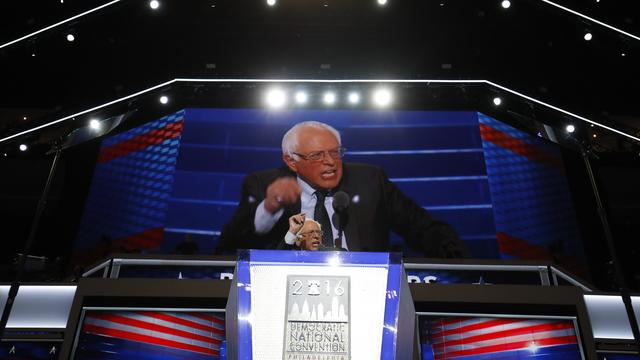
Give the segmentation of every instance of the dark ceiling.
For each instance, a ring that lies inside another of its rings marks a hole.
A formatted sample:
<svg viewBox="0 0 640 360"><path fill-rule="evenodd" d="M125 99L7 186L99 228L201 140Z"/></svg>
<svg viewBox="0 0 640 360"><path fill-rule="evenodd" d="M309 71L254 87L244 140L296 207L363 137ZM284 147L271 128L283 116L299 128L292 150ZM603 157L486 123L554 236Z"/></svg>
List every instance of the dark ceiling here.
<svg viewBox="0 0 640 360"><path fill-rule="evenodd" d="M88 108L178 77L215 78L398 79L486 79L629 133L637 134L640 127L640 109L635 102L640 90L640 41L593 23L539 0L513 0L510 9L500 7L501 0L390 0L386 6L378 6L375 0L279 0L276 6L268 7L265 0L161 0L160 9L151 10L147 0L122 0L107 7L45 32L0 49L0 78L3 86L0 101L0 135L9 135L32 126ZM2 2L0 10L0 44L7 42L108 2L91 0ZM632 1L596 0L591 1L559 0L560 4L581 12L635 35L640 35L640 19ZM593 40L588 42L582 38L586 30L593 32ZM65 39L69 32L76 34L74 43Z"/></svg>

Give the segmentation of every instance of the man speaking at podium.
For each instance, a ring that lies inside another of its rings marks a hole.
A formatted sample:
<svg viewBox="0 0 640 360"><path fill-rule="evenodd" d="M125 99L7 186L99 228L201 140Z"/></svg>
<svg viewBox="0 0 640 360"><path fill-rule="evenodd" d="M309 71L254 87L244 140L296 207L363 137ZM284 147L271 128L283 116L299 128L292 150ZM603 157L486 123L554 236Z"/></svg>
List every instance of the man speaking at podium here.
<svg viewBox="0 0 640 360"><path fill-rule="evenodd" d="M383 170L375 166L341 162L344 153L339 132L327 124L311 121L295 124L283 137L282 144L284 167L250 174L244 179L240 204L230 221L222 230L219 248L225 250L244 248L282 248L289 228L289 217L302 213L322 225L324 246L333 246L351 251L389 251L389 231L393 230L413 246L421 248L425 256L445 258L468 257L469 252L456 233L448 224L434 219L421 207L401 192L398 187L389 180ZM346 193L348 206L343 212L344 236L334 244L338 231L338 218L333 207L334 195L340 192Z"/></svg>

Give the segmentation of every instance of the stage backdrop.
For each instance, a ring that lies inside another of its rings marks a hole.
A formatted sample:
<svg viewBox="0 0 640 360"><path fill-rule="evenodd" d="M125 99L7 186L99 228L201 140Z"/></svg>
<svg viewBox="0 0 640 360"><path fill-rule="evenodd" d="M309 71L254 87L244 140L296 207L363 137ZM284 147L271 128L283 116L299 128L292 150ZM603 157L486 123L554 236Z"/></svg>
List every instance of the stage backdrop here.
<svg viewBox="0 0 640 360"><path fill-rule="evenodd" d="M560 151L555 145L476 112L322 110L205 109L189 108L103 140L75 247L76 261L86 262L103 256L109 252L190 253L211 254L217 242L222 228L233 212L239 200L242 179L248 172L281 166L281 138L288 128L299 121L316 120L330 124L342 132L343 146L348 149L344 161L373 164L383 167L392 181L434 216L451 223L477 258L509 258L546 259L562 257L566 254L582 257L583 252ZM393 248L411 252L398 237L393 235Z"/></svg>

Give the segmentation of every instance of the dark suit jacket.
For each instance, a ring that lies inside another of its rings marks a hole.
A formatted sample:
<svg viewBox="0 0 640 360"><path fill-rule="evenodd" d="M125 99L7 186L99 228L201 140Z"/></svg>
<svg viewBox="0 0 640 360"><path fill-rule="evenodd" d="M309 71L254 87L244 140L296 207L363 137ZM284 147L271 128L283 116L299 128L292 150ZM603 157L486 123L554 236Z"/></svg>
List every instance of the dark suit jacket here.
<svg viewBox="0 0 640 360"><path fill-rule="evenodd" d="M421 248L426 256L446 258L457 257L466 257L470 255L466 247L459 239L456 233L448 224L434 219L421 207L401 192L396 185L391 182L381 168L369 165L344 163L343 168L343 176L339 185L334 191L345 191L352 199L357 196L358 201L353 201L348 209L348 221L345 231L348 246L351 251L389 251L389 230L395 231L415 248ZM244 179L240 204L231 220L223 229L220 240L220 248L226 250L242 248L272 249L283 248L283 239L289 227L288 222L289 217L300 212L301 207L300 203L285 207L283 214L271 231L263 235L255 234L254 221L256 209L265 197L267 187L275 180L280 177L297 175L284 167L250 174Z"/></svg>

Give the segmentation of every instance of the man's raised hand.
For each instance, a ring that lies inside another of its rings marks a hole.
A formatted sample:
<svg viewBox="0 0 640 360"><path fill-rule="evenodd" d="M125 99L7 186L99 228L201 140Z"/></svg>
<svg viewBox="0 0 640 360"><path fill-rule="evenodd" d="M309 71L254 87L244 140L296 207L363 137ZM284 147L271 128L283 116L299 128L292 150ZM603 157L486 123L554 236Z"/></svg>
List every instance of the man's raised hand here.
<svg viewBox="0 0 640 360"><path fill-rule="evenodd" d="M268 212L273 214L284 206L294 204L300 199L301 189L296 179L292 177L283 177L277 179L267 187L265 203L265 208Z"/></svg>

